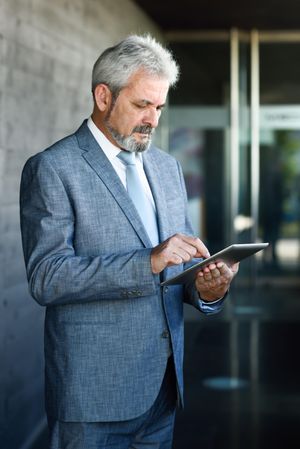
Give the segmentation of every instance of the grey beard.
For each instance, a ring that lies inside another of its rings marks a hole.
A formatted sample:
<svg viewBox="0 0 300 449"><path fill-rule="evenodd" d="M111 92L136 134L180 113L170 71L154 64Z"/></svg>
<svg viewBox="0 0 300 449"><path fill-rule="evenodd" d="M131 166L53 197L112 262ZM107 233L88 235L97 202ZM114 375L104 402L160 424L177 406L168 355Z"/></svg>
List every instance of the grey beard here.
<svg viewBox="0 0 300 449"><path fill-rule="evenodd" d="M133 133L136 132L146 133L150 136L147 140L139 142L136 140L132 134L129 136L125 136L121 134L109 124L109 116L105 121L106 126L109 131L114 139L118 144L122 148L130 152L143 152L147 151L150 146L151 142L151 138L155 130L148 125L142 126L138 126L134 128Z"/></svg>

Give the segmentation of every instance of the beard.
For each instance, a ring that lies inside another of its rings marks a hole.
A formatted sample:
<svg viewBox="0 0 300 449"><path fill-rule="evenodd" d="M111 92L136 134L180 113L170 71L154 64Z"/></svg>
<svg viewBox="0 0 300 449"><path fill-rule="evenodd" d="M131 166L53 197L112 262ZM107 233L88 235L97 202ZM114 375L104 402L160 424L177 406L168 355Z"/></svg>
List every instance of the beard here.
<svg viewBox="0 0 300 449"><path fill-rule="evenodd" d="M130 135L126 136L117 132L119 131L110 124L110 119L112 108L108 113L104 121L107 128L113 138L121 148L130 152L138 152L136 153L145 152L149 148L151 143L152 137L154 133L154 129L149 125L139 125L135 127L132 131ZM133 133L139 133L147 135L140 141L136 140Z"/></svg>

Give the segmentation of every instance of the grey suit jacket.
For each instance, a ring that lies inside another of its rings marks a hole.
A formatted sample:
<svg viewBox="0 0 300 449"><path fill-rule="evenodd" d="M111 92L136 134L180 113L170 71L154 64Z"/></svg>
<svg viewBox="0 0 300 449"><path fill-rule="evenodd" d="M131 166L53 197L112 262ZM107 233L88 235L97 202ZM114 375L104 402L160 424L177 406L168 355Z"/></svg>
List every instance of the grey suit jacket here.
<svg viewBox="0 0 300 449"><path fill-rule="evenodd" d="M118 176L84 122L78 131L28 160L22 174L20 201L22 238L29 285L31 294L39 304L46 306L45 329L46 401L48 416L67 421L109 421L126 420L140 415L152 405L159 390L169 353L173 352L180 398L183 391L182 367L183 357L183 300L199 306L199 301L193 286L177 286L161 289L159 275L152 275L150 263L151 244L140 219ZM144 166L157 208L160 238L161 242L175 233L192 233L186 210L186 193L180 166L174 158L152 147L144 156ZM165 270L164 277L175 275L182 270L182 266L175 266Z"/></svg>

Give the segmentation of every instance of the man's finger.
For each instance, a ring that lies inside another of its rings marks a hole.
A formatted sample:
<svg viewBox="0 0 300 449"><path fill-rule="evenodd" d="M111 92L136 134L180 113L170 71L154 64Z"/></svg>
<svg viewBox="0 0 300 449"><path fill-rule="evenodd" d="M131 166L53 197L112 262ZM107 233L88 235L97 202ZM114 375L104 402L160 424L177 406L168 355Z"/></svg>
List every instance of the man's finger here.
<svg viewBox="0 0 300 449"><path fill-rule="evenodd" d="M194 247L196 248L197 252L198 253L194 256L197 257L202 257L206 258L210 256L210 254L207 248L204 244L199 238L195 237L187 236L182 234L180 235L182 239L182 240Z"/></svg>
<svg viewBox="0 0 300 449"><path fill-rule="evenodd" d="M177 239L172 242L172 251L176 252L177 251L184 251L184 252L189 254L191 260L197 253L197 249L193 246L187 243L183 240L177 238Z"/></svg>
<svg viewBox="0 0 300 449"><path fill-rule="evenodd" d="M193 256L192 256L188 250L189 249L175 248L174 247L173 254L174 254L178 256L182 259L182 262L186 262L190 261Z"/></svg>
<svg viewBox="0 0 300 449"><path fill-rule="evenodd" d="M211 274L214 279L216 279L220 277L221 275L220 271L217 269L215 269L211 271Z"/></svg>

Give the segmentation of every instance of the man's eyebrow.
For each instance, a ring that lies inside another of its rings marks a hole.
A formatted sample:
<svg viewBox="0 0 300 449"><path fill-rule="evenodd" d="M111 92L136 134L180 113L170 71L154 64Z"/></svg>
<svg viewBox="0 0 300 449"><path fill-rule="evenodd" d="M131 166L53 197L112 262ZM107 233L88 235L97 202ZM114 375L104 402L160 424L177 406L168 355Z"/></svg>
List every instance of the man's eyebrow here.
<svg viewBox="0 0 300 449"><path fill-rule="evenodd" d="M142 100L137 100L136 103L139 104L147 106L149 105L153 105L154 104L150 101L146 99L140 99ZM157 106L158 108L162 108L164 107L166 103L163 103Z"/></svg>

